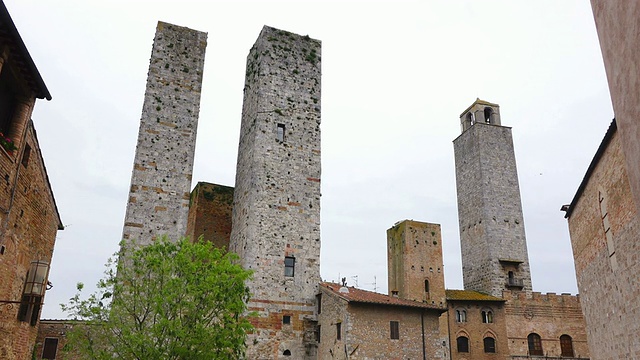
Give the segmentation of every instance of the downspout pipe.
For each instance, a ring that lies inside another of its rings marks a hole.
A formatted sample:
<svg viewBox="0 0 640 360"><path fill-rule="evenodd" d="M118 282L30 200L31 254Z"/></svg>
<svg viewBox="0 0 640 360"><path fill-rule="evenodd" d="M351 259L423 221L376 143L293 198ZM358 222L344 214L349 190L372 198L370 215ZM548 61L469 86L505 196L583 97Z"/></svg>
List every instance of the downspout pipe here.
<svg viewBox="0 0 640 360"><path fill-rule="evenodd" d="M425 334L424 323L424 311L425 311L424 309L421 313L421 324L422 340L422 344L423 360L426 360Z"/></svg>

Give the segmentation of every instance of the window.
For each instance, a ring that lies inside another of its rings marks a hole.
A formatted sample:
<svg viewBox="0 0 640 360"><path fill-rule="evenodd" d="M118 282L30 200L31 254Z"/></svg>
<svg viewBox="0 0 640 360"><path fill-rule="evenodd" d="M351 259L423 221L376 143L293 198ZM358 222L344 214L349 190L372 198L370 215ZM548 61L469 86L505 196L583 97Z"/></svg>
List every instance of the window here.
<svg viewBox="0 0 640 360"><path fill-rule="evenodd" d="M320 343L321 339L321 325L317 325L315 334L316 342L319 343Z"/></svg>
<svg viewBox="0 0 640 360"><path fill-rule="evenodd" d="M284 356L291 356L291 351L288 349L286 349L283 353Z"/></svg>
<svg viewBox="0 0 640 360"><path fill-rule="evenodd" d="M337 340L341 340L341 323L339 322L337 323L336 324L336 338Z"/></svg>
<svg viewBox="0 0 640 360"><path fill-rule="evenodd" d="M291 316L289 315L284 315L283 318L283 324L291 324Z"/></svg>
<svg viewBox="0 0 640 360"><path fill-rule="evenodd" d="M390 321L390 339L399 339L399 322L397 321Z"/></svg>
<svg viewBox="0 0 640 360"><path fill-rule="evenodd" d="M457 309L459 310L456 310L456 322L462 323L467 321L466 318L466 310L461 309Z"/></svg>
<svg viewBox="0 0 640 360"><path fill-rule="evenodd" d="M285 125L280 123L278 123L277 126L277 130L276 137L278 141L283 142L284 142L285 136Z"/></svg>
<svg viewBox="0 0 640 360"><path fill-rule="evenodd" d="M569 335L563 334L565 335L560 336L561 354L561 356L566 357L574 357L574 352L572 344L572 339Z"/></svg>
<svg viewBox="0 0 640 360"><path fill-rule="evenodd" d="M42 355L42 359L56 359L58 342L58 338L45 338Z"/></svg>
<svg viewBox="0 0 640 360"><path fill-rule="evenodd" d="M490 310L484 310L481 312L482 316L482 322L485 323L493 323L493 312Z"/></svg>
<svg viewBox="0 0 640 360"><path fill-rule="evenodd" d="M542 347L541 338L538 334L534 333L532 333L528 335L527 340L528 338L528 343L529 355L543 355L543 351Z"/></svg>
<svg viewBox="0 0 640 360"><path fill-rule="evenodd" d="M493 110L489 107L485 107L484 110L484 115L486 124L487 123L491 123L491 115L493 114Z"/></svg>
<svg viewBox="0 0 640 360"><path fill-rule="evenodd" d="M425 292L428 293L429 291L429 280L427 279L425 279L424 284Z"/></svg>
<svg viewBox="0 0 640 360"><path fill-rule="evenodd" d="M293 277L294 276L295 264L295 258L291 256L286 256L285 259L285 276L289 277Z"/></svg>
<svg viewBox="0 0 640 360"><path fill-rule="evenodd" d="M0 73L0 131L7 136L9 136L14 116L17 99L15 79L5 61Z"/></svg>
<svg viewBox="0 0 640 360"><path fill-rule="evenodd" d="M496 348L495 339L491 337L486 337L483 339L484 347L484 352L487 353L494 353L496 352Z"/></svg>
<svg viewBox="0 0 640 360"><path fill-rule="evenodd" d="M467 337L463 336L459 336L456 340L457 344L457 351L459 352L468 353L469 351L469 340Z"/></svg>
<svg viewBox="0 0 640 360"><path fill-rule="evenodd" d="M27 144L25 146L22 158L21 164L26 168L28 164L30 156L31 147Z"/></svg>
<svg viewBox="0 0 640 360"><path fill-rule="evenodd" d="M322 294L318 294L317 296L316 294L316 300L317 314L321 314L322 304Z"/></svg>

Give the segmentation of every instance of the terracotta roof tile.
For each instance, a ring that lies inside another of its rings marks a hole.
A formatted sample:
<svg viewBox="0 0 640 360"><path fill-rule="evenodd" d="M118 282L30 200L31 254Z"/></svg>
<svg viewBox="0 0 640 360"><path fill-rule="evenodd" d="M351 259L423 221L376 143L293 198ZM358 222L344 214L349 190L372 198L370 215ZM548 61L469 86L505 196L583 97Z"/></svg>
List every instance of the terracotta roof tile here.
<svg viewBox="0 0 640 360"><path fill-rule="evenodd" d="M501 298L492 296L487 294L476 291L468 290L445 290L447 300L451 301L462 300L487 301L500 301L504 302L505 300Z"/></svg>
<svg viewBox="0 0 640 360"><path fill-rule="evenodd" d="M430 304L425 302L421 302L399 298L383 294L351 287L345 288L349 291L339 291L343 287L339 284L328 282L323 282L319 285L328 290L333 294L342 298L349 302L378 304L396 306L412 307L430 309L445 311L446 307L434 304Z"/></svg>

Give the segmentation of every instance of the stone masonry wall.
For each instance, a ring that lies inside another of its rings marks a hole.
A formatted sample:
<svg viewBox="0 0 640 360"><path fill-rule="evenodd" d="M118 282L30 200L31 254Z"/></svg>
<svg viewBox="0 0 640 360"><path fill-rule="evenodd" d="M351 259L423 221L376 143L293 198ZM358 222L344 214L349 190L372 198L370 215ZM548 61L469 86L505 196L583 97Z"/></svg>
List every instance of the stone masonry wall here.
<svg viewBox="0 0 640 360"><path fill-rule="evenodd" d="M388 284L389 292L397 289L399 297L416 301L426 302L444 307L446 303L444 279L441 233L440 225L420 222L410 220L406 220L387 230L388 258ZM428 293L426 288L425 281L428 281Z"/></svg>
<svg viewBox="0 0 640 360"><path fill-rule="evenodd" d="M24 133L21 140L21 148L10 153L0 148L0 175L5 179L0 186L0 206L2 213L0 249L0 291L3 300L20 301L31 262L38 260L51 264L52 257L57 231L62 227L33 124L29 119L25 124ZM6 304L0 307L0 358L9 360L30 358L35 342L39 323L32 327L29 322L18 321L19 304ZM26 145L30 148L27 155ZM57 306L56 303L47 306ZM39 317L39 310L35 317ZM46 301L46 296L41 301Z"/></svg>
<svg viewBox="0 0 640 360"><path fill-rule="evenodd" d="M133 240L142 245L150 243L157 236L165 234L175 241L184 235L186 231L199 108L207 34L167 23L158 22L152 50L134 163L123 232L123 238Z"/></svg>
<svg viewBox="0 0 640 360"><path fill-rule="evenodd" d="M454 140L459 221L461 242L464 287L468 290L483 291L499 298L506 287L508 270L514 271L516 280L522 280L524 291L531 291L531 280L515 158L511 132L512 128L482 123L476 123ZM516 261L514 263L501 263L499 259Z"/></svg>
<svg viewBox="0 0 640 360"><path fill-rule="evenodd" d="M228 249L232 224L232 209L234 188L226 186L202 182L199 182L194 189L191 194L186 235L196 241L201 235L204 240L212 242L216 247L221 248Z"/></svg>
<svg viewBox="0 0 640 360"><path fill-rule="evenodd" d="M260 325L249 338L248 358L281 358L286 349L290 351L292 358L302 359L312 353L309 347L304 345L305 333L297 330L310 328L309 324L301 327L295 323L313 321L315 297L320 279L319 269L320 247L320 110L321 46L320 41L265 26L248 55L236 177L230 250L239 254L244 267L254 270L253 280L248 283L253 299L248 306L259 310L258 317L269 319L272 315L294 310L299 315L292 318L292 331L286 332L270 325L269 321L257 320ZM285 276L285 257L293 258L295 263L293 276Z"/></svg>
<svg viewBox="0 0 640 360"><path fill-rule="evenodd" d="M631 188L626 169L620 134L616 131L594 168L568 220L574 257L578 287L581 294L581 303L586 321L589 346L592 359L603 360L640 358L640 341L636 335L640 330L640 326L636 316L640 311L638 299L640 295L640 246L638 240L640 234L635 203L631 194ZM605 234L604 223L601 214L600 195L606 205L608 222L612 235L609 245Z"/></svg>
<svg viewBox="0 0 640 360"><path fill-rule="evenodd" d="M343 299L331 294L331 290L321 287L322 299L322 309L317 321L320 328L320 341L318 345L318 359L386 360L391 359L423 359L422 325L424 321L424 334L425 354L427 359L445 359L446 347L442 343L439 326L439 311L408 307L392 306L381 304L349 303ZM390 339L390 321L399 321L399 339ZM341 323L341 337L337 338L337 323Z"/></svg>

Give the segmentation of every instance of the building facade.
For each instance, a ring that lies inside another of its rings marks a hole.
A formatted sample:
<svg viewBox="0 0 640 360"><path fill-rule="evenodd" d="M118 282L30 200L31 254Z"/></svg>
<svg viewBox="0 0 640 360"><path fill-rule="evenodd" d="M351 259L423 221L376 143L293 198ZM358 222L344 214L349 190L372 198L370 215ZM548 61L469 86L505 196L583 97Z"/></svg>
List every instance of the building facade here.
<svg viewBox="0 0 640 360"><path fill-rule="evenodd" d="M203 182L198 182L191 193L189 205L188 221L186 234L193 242L201 237L205 240L213 243L217 248L228 249L232 225L232 215L234 188L221 185Z"/></svg>
<svg viewBox="0 0 640 360"><path fill-rule="evenodd" d="M45 291L49 285L48 274L57 233L63 226L58 212L31 116L37 99L52 99L3 2L0 2L0 81L0 175L4 180L0 186L0 282L0 359L29 359L33 351L39 324L40 309L45 299Z"/></svg>

